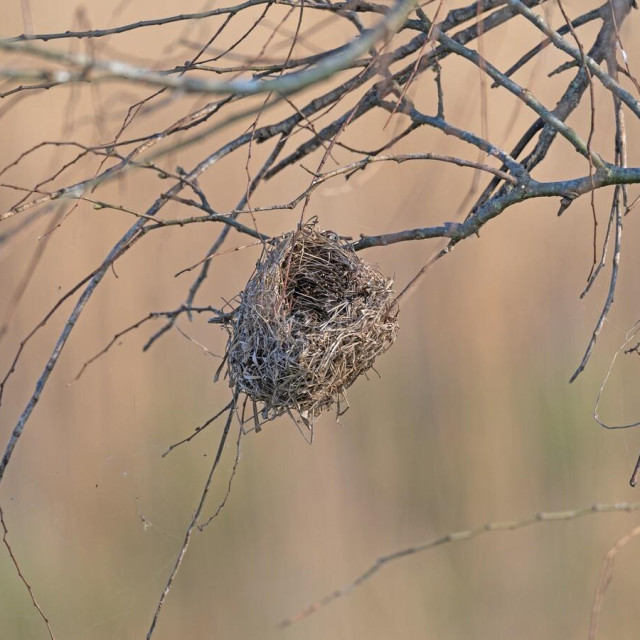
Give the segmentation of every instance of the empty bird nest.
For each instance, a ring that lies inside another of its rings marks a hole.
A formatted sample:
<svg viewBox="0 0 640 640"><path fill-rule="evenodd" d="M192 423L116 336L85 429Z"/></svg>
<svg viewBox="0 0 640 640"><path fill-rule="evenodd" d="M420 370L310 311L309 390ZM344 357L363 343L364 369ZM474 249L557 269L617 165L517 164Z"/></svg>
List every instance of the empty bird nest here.
<svg viewBox="0 0 640 640"><path fill-rule="evenodd" d="M339 416L346 389L361 375L372 367L376 358L393 344L397 331L397 310L392 289L392 280L385 277L374 267L360 259L350 244L333 233L319 230L314 220L268 243L227 324L229 335L226 352L229 381L236 395L244 394L253 401L257 427L257 405L264 420L271 420L286 413L310 427L317 415L335 405Z"/></svg>

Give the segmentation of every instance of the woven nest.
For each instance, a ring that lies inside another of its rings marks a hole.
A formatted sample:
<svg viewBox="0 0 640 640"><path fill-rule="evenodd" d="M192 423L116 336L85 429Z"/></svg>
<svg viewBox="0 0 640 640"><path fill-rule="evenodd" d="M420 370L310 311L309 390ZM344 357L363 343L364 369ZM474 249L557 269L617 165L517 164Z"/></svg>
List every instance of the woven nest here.
<svg viewBox="0 0 640 640"><path fill-rule="evenodd" d="M268 420L286 413L299 416L308 427L319 413L336 405L339 413L346 389L373 366L375 359L393 344L397 331L397 312L392 289L392 280L385 277L375 268L361 260L350 245L331 232L318 230L313 222L280 237L267 246L232 315L226 352L229 380L236 394L243 393L262 407L262 417Z"/></svg>

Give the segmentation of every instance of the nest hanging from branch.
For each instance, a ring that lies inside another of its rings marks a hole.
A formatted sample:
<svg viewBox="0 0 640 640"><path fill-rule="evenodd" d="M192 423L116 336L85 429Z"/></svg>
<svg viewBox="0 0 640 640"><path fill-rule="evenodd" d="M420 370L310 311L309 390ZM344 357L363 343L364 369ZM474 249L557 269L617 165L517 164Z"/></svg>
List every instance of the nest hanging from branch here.
<svg viewBox="0 0 640 640"><path fill-rule="evenodd" d="M314 221L278 238L265 248L254 273L241 294L228 326L229 336L226 351L229 381L236 395L243 393L261 407L263 419L270 420L286 413L299 418L309 427L318 414L337 405L338 413L346 390L361 375L372 367L376 358L393 344L397 331L397 310L392 289L392 280L385 277L374 267L360 259L349 243L330 232L318 230Z"/></svg>

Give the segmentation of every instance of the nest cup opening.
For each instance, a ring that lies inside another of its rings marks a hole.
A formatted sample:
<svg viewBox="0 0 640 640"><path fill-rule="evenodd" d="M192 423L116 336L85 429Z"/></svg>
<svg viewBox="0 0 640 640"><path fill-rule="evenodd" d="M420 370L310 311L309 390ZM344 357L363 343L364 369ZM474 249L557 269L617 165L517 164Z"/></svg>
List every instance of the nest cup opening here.
<svg viewBox="0 0 640 640"><path fill-rule="evenodd" d="M398 325L392 281L358 256L351 245L332 232L319 230L313 221L279 237L265 247L232 315L226 352L229 381L236 395L244 394L261 406L263 419L270 420L286 413L295 414L309 425L318 414L336 405L340 414L340 403L346 400L345 391L360 376L372 367L376 358L387 350L395 341Z"/></svg>

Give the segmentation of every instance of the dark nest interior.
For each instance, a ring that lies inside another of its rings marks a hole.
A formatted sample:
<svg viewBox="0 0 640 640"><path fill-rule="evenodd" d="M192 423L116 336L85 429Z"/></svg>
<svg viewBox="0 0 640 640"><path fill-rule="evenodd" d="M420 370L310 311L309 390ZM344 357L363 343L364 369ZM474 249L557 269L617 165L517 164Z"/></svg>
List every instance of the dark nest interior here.
<svg viewBox="0 0 640 640"><path fill-rule="evenodd" d="M339 415L346 390L361 375L372 367L376 358L394 343L398 327L392 280L383 276L376 268L360 259L350 244L331 232L320 231L312 221L274 240L266 246L253 274L242 293L228 325L230 334L226 350L229 381L236 395L245 394L260 408L264 420L270 420L286 413L310 426L317 415L335 405Z"/></svg>

